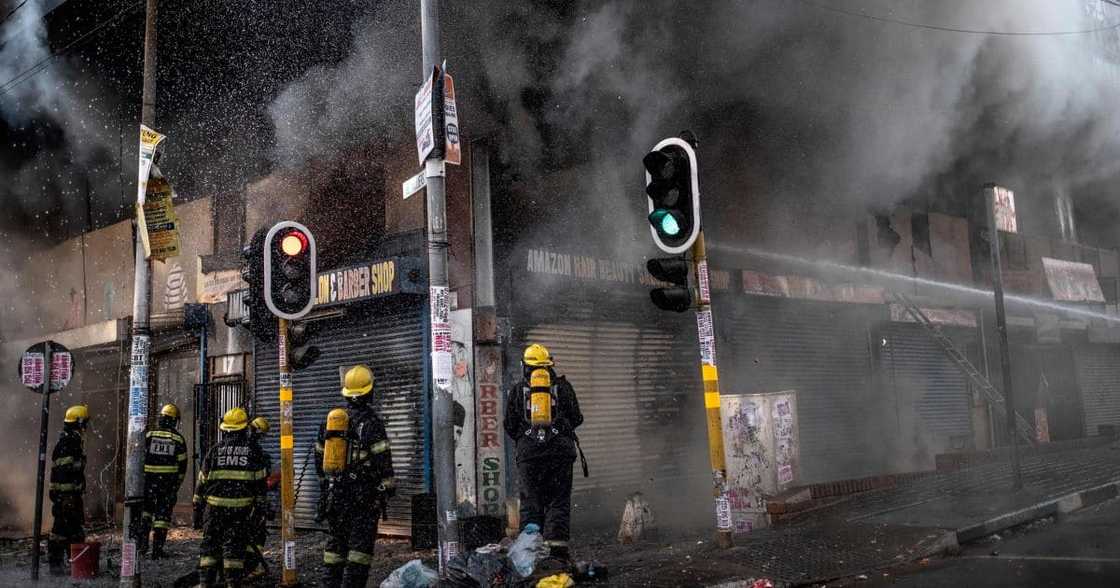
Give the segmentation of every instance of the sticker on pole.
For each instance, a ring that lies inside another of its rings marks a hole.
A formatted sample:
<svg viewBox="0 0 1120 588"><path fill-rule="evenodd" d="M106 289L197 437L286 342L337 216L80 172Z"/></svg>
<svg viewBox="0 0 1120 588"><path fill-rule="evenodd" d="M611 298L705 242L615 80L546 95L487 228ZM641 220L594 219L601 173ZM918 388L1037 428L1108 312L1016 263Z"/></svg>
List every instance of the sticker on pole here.
<svg viewBox="0 0 1120 588"><path fill-rule="evenodd" d="M708 304L711 302L710 293L710 284L708 264L706 259L697 264L697 271L699 288L700 300L700 304Z"/></svg>
<svg viewBox="0 0 1120 588"><path fill-rule="evenodd" d="M433 71L427 78L415 96L414 104L415 136L419 163L423 164L435 147L435 137L433 125L433 91L437 72Z"/></svg>
<svg viewBox="0 0 1120 588"><path fill-rule="evenodd" d="M135 576L135 566L136 546L135 542L129 541L122 544L121 561L121 578L129 578Z"/></svg>
<svg viewBox="0 0 1120 588"><path fill-rule="evenodd" d="M701 360L702 364L711 365L715 366L715 341L712 314L710 310L705 310L697 313L697 326Z"/></svg>
<svg viewBox="0 0 1120 588"><path fill-rule="evenodd" d="M45 346L48 342L43 342L31 346L24 353L19 363L19 375L21 383L35 391L41 392L47 374L45 354ZM54 342L49 342L51 348L51 367L49 371L50 392L59 392L68 385L72 378L73 372L73 357L66 347Z"/></svg>
<svg viewBox="0 0 1120 588"><path fill-rule="evenodd" d="M150 337L146 335L135 335L133 339L131 355L128 414L130 418L130 430L132 426L132 419L142 420L146 419L148 411L148 365L150 345Z"/></svg>
<svg viewBox="0 0 1120 588"><path fill-rule="evenodd" d="M296 568L295 541L286 541L284 545L284 569L289 570L295 570Z"/></svg>
<svg viewBox="0 0 1120 588"><path fill-rule="evenodd" d="M445 286L430 286L431 322L431 355L433 379L437 387L442 390L449 390L452 380L452 331L450 323L450 297L449 288Z"/></svg>
<svg viewBox="0 0 1120 588"><path fill-rule="evenodd" d="M716 498L716 508L717 526L719 530L730 530L732 527L732 522L730 501L726 495L722 495Z"/></svg>

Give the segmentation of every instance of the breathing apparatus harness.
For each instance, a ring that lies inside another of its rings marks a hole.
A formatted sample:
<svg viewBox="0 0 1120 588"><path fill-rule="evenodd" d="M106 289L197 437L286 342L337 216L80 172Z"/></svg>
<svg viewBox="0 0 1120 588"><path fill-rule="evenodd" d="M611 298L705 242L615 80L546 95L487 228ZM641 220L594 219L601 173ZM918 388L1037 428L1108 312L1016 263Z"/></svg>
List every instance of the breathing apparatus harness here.
<svg viewBox="0 0 1120 588"><path fill-rule="evenodd" d="M542 444L561 434L557 428L555 421L558 404L558 384L553 382L551 372L544 368L536 368L530 374L528 385L522 386L522 397L525 404L524 411L525 419L529 426L524 435L534 441ZM579 456L584 477L589 477L589 468L577 435L573 429L567 432L575 443Z"/></svg>

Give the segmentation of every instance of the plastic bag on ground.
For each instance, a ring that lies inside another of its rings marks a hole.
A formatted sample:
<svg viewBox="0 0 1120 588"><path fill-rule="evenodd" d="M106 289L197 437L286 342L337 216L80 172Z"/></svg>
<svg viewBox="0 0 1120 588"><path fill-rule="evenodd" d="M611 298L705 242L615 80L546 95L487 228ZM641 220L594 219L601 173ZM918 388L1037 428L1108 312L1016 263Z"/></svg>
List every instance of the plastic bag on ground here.
<svg viewBox="0 0 1120 588"><path fill-rule="evenodd" d="M437 572L425 566L418 558L408 562L395 570L380 584L380 588L431 588L437 586L439 582L439 577Z"/></svg>
<svg viewBox="0 0 1120 588"><path fill-rule="evenodd" d="M454 588L490 588L496 586L505 586L508 578L512 573L505 557L501 554L472 552L458 555L450 560L447 564L447 583Z"/></svg>
<svg viewBox="0 0 1120 588"><path fill-rule="evenodd" d="M533 523L528 523L509 549L509 558L517 574L523 578L532 575L538 561L549 554L539 527Z"/></svg>
<svg viewBox="0 0 1120 588"><path fill-rule="evenodd" d="M568 574L557 574L541 579L537 584L537 588L571 588L576 584Z"/></svg>

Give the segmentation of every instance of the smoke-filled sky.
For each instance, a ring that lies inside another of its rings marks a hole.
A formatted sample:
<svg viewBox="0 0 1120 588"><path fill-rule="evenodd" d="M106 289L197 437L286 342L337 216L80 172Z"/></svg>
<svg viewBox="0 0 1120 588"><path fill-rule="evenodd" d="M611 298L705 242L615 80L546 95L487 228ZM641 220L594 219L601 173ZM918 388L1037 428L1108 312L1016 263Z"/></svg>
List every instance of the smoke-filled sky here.
<svg viewBox="0 0 1120 588"><path fill-rule="evenodd" d="M659 138L689 127L700 136L707 210L727 211L745 203L753 215L774 216L768 226L781 227L813 210L824 220L908 201L951 210L983 181L1002 181L1028 201L1063 189L1093 207L1089 234L1115 242L1116 131L1120 126L1112 102L1120 53L1116 28L1080 35L990 35L931 30L877 19L995 32L1066 32L1103 28L1120 21L1120 8L1094 0L917 1L737 0L685 3L662 0L617 0L588 2L443 3L444 53L458 80L464 132L496 139L505 169L499 180L543 192L539 179L553 169L580 168L575 193L602 215L635 220L620 233L638 233L641 203L631 184L640 182L639 155ZM409 144L411 98L419 82L419 13L416 3L397 0L328 3L213 0L161 9L159 127L171 135L165 167L186 197L238 191L278 170L336 158L369 143ZM32 233L52 228L52 236L71 233L41 219L49 214L71 219L84 215L85 178L90 178L93 210L117 215L132 179L142 11L138 9L53 62L54 66L0 96L6 143L1 161L8 180L0 189L7 216ZM3 24L0 77L9 80L49 54L39 0L31 0ZM71 39L120 11L74 0L47 20L60 38ZM546 209L568 196L542 193L538 204Z"/></svg>

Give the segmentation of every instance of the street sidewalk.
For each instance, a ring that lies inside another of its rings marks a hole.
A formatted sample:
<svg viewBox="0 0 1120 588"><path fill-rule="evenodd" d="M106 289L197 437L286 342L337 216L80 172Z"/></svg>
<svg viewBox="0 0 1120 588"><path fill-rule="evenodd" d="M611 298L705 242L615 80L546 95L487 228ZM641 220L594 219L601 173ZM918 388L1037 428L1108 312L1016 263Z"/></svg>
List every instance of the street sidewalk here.
<svg viewBox="0 0 1120 588"><path fill-rule="evenodd" d="M848 496L772 528L737 537L735 548L720 551L707 541L666 545L620 546L603 542L585 547L610 567L613 586L737 586L749 578L768 578L778 585L809 585L870 572L956 550L958 545L1035 519L1070 512L1120 495L1120 449L1104 445L1025 455L1022 461L1024 488L1011 491L1012 474L1008 463L991 463L956 471L904 477L893 487Z"/></svg>

